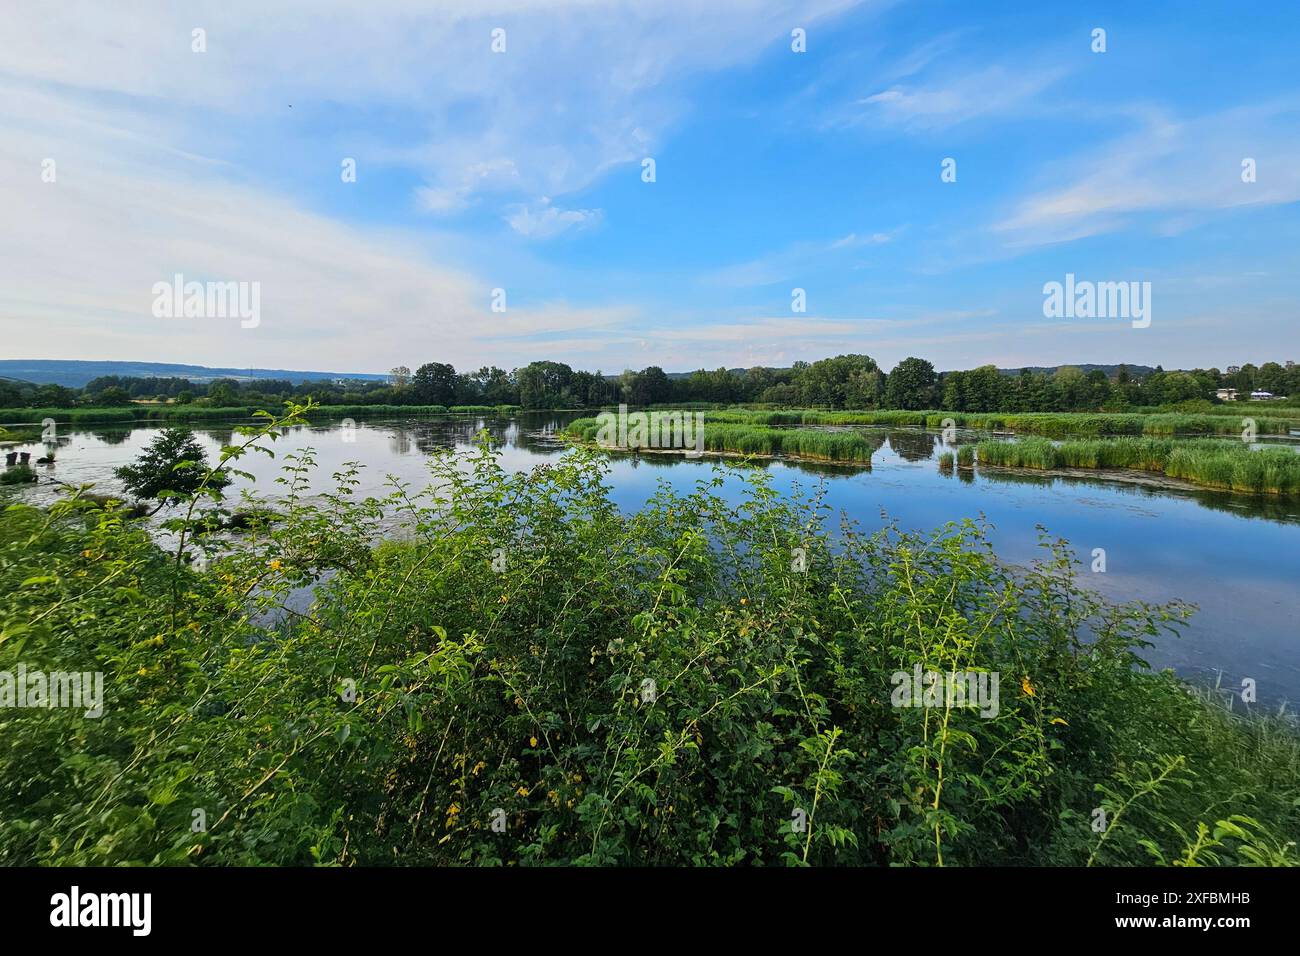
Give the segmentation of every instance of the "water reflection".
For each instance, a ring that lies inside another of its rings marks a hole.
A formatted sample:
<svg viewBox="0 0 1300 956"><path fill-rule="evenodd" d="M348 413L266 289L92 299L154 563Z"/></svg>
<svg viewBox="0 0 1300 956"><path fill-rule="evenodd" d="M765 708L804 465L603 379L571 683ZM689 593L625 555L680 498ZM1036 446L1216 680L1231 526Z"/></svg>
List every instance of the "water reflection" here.
<svg viewBox="0 0 1300 956"><path fill-rule="evenodd" d="M936 433L924 431L919 430L893 430L888 433L888 442L892 451L897 455L907 461L924 461L930 459L934 454L939 437Z"/></svg>
<svg viewBox="0 0 1300 956"><path fill-rule="evenodd" d="M90 434L100 441L108 445L120 445L128 441L133 433L132 429L110 428L93 428L89 430Z"/></svg>

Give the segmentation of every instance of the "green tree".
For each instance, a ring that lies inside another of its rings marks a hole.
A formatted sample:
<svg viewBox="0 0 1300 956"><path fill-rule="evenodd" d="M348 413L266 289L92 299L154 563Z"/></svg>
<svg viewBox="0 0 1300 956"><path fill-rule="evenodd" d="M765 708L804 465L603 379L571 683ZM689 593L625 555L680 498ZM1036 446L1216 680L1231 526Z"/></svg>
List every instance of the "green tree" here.
<svg viewBox="0 0 1300 956"><path fill-rule="evenodd" d="M95 404L103 406L116 406L129 405L131 401L130 395L124 388L117 386L110 386L98 392L93 398Z"/></svg>
<svg viewBox="0 0 1300 956"><path fill-rule="evenodd" d="M886 407L898 409L917 410L933 407L936 377L933 365L927 361L913 356L903 359L889 374L886 384L884 399Z"/></svg>
<svg viewBox="0 0 1300 956"><path fill-rule="evenodd" d="M167 428L162 431L132 464L116 469L115 474L124 484L126 490L138 499L159 501L155 512L166 505L172 495L192 495L198 490L208 470L206 451L189 430L181 428ZM219 490L231 482L231 475L219 470L207 481L207 487Z"/></svg>
<svg viewBox="0 0 1300 956"><path fill-rule="evenodd" d="M573 371L567 364L545 361L538 361L516 371L516 375L519 391L519 404L526 408L557 408L573 403L575 399L571 390Z"/></svg>
<svg viewBox="0 0 1300 956"><path fill-rule="evenodd" d="M1276 395L1287 393L1287 378L1285 369L1278 362L1267 362L1259 367L1256 377L1256 384L1258 388L1271 392Z"/></svg>
<svg viewBox="0 0 1300 956"><path fill-rule="evenodd" d="M456 372L452 365L445 363L427 363L418 367L411 380L414 396L419 404L428 404L448 405L454 404L456 396Z"/></svg>

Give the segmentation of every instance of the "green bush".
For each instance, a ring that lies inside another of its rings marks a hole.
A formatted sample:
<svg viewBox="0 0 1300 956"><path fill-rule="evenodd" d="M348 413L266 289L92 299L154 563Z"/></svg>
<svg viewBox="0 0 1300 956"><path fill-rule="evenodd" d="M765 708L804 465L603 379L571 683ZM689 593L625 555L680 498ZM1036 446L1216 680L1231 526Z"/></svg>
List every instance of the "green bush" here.
<svg viewBox="0 0 1300 956"><path fill-rule="evenodd" d="M487 449L433 457L431 490L397 489L384 500L357 500L351 471L321 500L305 494L311 456L288 459L279 519L214 549L205 572L188 560L196 514L175 525L174 551L163 552L140 523L74 495L47 511L19 505L0 513L0 672L26 666L103 672L106 711L96 720L68 708L0 709L0 864L519 864L860 865L1294 862L1300 819L1300 747L1281 720L1236 716L1166 674L1145 673L1137 656L1154 636L1186 619L1185 607L1112 606L1076 583L1064 543L1044 540L1044 561L1027 570L1002 566L990 551L982 527L966 521L925 536L888 527L868 536L839 526L818 500L780 497L763 471L722 472L687 495L663 486L640 511L624 512L613 502L599 455L580 450L526 473L509 473ZM999 708L989 718L962 706L893 707L896 679L916 668L1001 674ZM716 488L728 473L747 485L741 500L727 501ZM290 597L314 581L315 601L305 610ZM1101 837L1089 825L1100 806L1113 822ZM405 539L373 545L396 518ZM249 444L228 448L217 467L230 467Z"/></svg>
<svg viewBox="0 0 1300 956"><path fill-rule="evenodd" d="M19 464L0 470L0 485L17 485L33 483L37 481L37 475L29 465Z"/></svg>

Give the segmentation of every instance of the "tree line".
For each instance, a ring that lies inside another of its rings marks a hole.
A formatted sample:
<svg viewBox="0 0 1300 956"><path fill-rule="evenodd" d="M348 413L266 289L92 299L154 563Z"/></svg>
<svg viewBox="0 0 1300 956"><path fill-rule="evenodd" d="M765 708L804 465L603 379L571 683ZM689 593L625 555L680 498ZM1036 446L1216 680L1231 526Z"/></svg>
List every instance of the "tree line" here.
<svg viewBox="0 0 1300 956"><path fill-rule="evenodd" d="M886 373L870 355L850 354L779 368L759 366L743 370L701 369L684 376L670 376L656 365L615 375L574 369L564 363L540 361L509 371L491 365L460 373L449 363L426 363L414 370L395 367L385 380L308 381L219 379L204 383L181 378L102 376L80 389L0 380L0 407L114 406L145 400L216 407L277 403L310 397L323 404L460 405L516 405L525 408L592 408L621 403L637 406L692 403L733 404L745 403L828 408L940 409L966 412L1097 411L1215 399L1216 390L1232 387L1244 398L1257 389L1288 397L1300 395L1300 368L1292 362L1177 371L1156 370L1139 373L1122 364L1112 373L1065 366L1047 372L1025 369L1009 374L990 365L939 373L928 360L909 356Z"/></svg>

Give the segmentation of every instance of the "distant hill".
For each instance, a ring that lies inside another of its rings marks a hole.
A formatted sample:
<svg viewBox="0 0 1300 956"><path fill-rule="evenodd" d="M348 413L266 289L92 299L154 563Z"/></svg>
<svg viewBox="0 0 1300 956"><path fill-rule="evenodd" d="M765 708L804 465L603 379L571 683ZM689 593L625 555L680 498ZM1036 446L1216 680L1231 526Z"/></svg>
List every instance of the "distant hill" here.
<svg viewBox="0 0 1300 956"><path fill-rule="evenodd" d="M10 378L38 384L55 384L71 387L82 387L95 378L108 375L131 377L177 377L200 383L227 377L243 381L275 379L297 382L340 379L383 380L388 376L382 374L249 368L217 368L194 365L162 363L114 361L14 360L0 360L0 378Z"/></svg>

